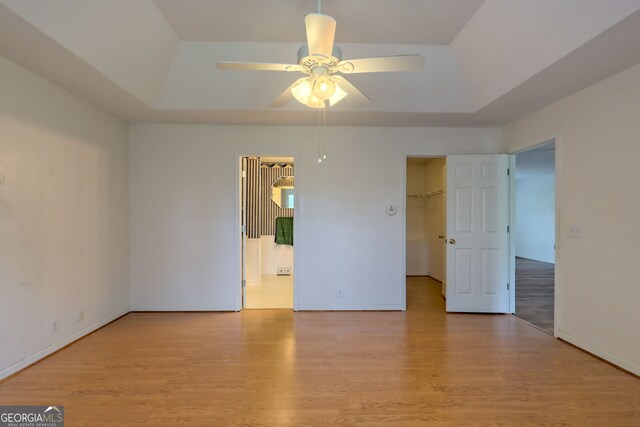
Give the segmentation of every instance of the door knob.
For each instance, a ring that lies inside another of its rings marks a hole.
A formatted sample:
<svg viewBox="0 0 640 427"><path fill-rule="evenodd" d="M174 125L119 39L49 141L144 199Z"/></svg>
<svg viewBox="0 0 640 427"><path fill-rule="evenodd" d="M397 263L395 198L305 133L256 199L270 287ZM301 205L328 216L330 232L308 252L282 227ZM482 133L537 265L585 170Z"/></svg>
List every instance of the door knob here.
<svg viewBox="0 0 640 427"><path fill-rule="evenodd" d="M452 245L456 243L456 240L454 239L449 239L449 243L452 244Z"/></svg>

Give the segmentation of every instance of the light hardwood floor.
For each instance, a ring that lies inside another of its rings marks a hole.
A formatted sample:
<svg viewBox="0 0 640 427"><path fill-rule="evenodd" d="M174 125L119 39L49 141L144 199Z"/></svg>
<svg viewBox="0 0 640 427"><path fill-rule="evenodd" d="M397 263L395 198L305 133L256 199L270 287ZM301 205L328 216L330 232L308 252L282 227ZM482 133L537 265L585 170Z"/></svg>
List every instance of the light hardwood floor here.
<svg viewBox="0 0 640 427"><path fill-rule="evenodd" d="M248 310L238 313L133 313L0 384L0 404L64 404L68 426L188 425L201 426L386 426L420 425L437 426L563 426L639 426L640 414L640 380L507 315L445 314L439 284L427 278L409 278L408 283L408 312L293 312L289 310Z"/></svg>

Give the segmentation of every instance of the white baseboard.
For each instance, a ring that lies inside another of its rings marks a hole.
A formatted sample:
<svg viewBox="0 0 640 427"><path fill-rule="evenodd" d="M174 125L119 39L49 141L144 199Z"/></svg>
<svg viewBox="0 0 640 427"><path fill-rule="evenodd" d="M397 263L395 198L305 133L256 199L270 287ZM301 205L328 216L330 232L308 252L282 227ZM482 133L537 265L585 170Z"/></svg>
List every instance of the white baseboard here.
<svg viewBox="0 0 640 427"><path fill-rule="evenodd" d="M428 276L440 282L443 282L443 278L441 276L433 274L434 273L428 273Z"/></svg>
<svg viewBox="0 0 640 427"><path fill-rule="evenodd" d="M220 307L214 306L215 307L207 306L182 306L178 307L174 306L131 306L130 311L135 312L152 312L156 311L161 312L180 312L201 311L208 312L206 311L221 312L232 312L237 311L235 307L221 306Z"/></svg>
<svg viewBox="0 0 640 427"><path fill-rule="evenodd" d="M47 356L72 343L118 318L130 312L128 308L116 314L108 317L92 325L87 327L76 333L70 336L52 344L33 354L24 358L0 371L0 380L5 378L33 364Z"/></svg>
<svg viewBox="0 0 640 427"><path fill-rule="evenodd" d="M618 357L598 347L588 343L562 330L558 330L557 337L609 362L636 375L640 375L640 366L634 364Z"/></svg>
<svg viewBox="0 0 640 427"><path fill-rule="evenodd" d="M363 305L349 304L347 305L341 305L329 306L325 305L313 306L299 306L296 311L403 311L404 307L400 304L385 304Z"/></svg>

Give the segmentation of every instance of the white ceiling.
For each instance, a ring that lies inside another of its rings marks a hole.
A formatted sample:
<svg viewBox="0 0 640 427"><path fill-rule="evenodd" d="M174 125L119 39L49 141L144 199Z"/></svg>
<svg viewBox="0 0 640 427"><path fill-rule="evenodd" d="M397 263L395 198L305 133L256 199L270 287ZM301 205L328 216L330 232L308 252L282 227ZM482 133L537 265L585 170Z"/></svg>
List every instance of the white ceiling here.
<svg viewBox="0 0 640 427"><path fill-rule="evenodd" d="M344 102L329 110L326 120L333 125L407 126L494 126L513 120L635 64L640 62L640 0L564 0L560 2L524 0L352 0L348 1L326 0L322 10L338 19L337 41L345 58L422 53L428 66L421 72L351 75L347 78L374 100L366 108L356 109ZM303 14L315 10L316 0L135 0L56 0L0 0L0 54L131 122L175 122L241 124L314 124L318 113L293 101L278 111L267 106L299 76L295 73L217 71L215 63L222 60L296 62L296 51L304 39Z"/></svg>
<svg viewBox="0 0 640 427"><path fill-rule="evenodd" d="M324 0L322 4L322 12L340 19L337 36L341 43L376 43L446 45L450 43L482 4L484 0L388 0L384 1L362 0ZM293 42L302 43L305 39L304 14L316 11L317 0L153 0L156 5L181 40L188 41L283 42Z"/></svg>

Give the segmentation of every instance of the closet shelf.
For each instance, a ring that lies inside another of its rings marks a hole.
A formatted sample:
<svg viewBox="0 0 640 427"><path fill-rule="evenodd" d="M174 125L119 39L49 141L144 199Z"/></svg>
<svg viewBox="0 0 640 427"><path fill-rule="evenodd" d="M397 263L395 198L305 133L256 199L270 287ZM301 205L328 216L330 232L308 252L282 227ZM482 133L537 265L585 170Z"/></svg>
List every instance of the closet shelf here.
<svg viewBox="0 0 640 427"><path fill-rule="evenodd" d="M432 197L430 196L440 195L444 193L444 190L442 189L438 190L437 190L425 192L419 194L407 195L407 197L422 197L426 199L427 198Z"/></svg>

